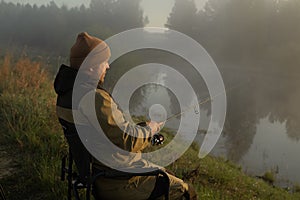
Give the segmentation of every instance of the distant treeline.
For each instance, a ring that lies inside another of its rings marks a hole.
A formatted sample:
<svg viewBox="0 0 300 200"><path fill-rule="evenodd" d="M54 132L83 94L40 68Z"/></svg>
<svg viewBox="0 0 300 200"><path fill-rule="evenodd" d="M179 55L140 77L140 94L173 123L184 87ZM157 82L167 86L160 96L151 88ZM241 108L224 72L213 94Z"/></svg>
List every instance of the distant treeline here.
<svg viewBox="0 0 300 200"><path fill-rule="evenodd" d="M165 26L180 31L189 35L201 43L209 52L218 64L237 64L250 67L262 65L287 71L299 69L300 63L300 0L294 0L208 0L203 10L197 10L194 0L176 0ZM22 47L34 48L57 55L67 56L71 45L78 32L85 31L104 39L116 33L136 27L143 27L149 19L143 16L143 11L140 5L140 0L92 0L89 7L82 6L74 8L58 7L53 1L44 6L14 4L1 1L0 6L0 43L2 48L15 46Z"/></svg>
<svg viewBox="0 0 300 200"><path fill-rule="evenodd" d="M300 0L208 0L203 10L197 11L195 4L193 0L176 0L166 26L170 28L178 30L189 35L198 41L222 64L226 63L246 65L250 67L261 65L265 67L269 66L273 68L283 68L287 71L292 70L299 70L300 62Z"/></svg>
<svg viewBox="0 0 300 200"><path fill-rule="evenodd" d="M82 31L87 31L91 34L104 39L116 33L129 29L137 27L143 27L148 19L143 17L143 12L140 6L140 0L92 0L89 7L82 6L68 9L66 6L58 7L54 0L47 5L38 6L27 4L14 4L1 1L0 6L0 43L2 47L9 47L13 46L24 47L28 46L29 48L33 47L45 51L51 52L57 55L66 55L77 34Z"/></svg>

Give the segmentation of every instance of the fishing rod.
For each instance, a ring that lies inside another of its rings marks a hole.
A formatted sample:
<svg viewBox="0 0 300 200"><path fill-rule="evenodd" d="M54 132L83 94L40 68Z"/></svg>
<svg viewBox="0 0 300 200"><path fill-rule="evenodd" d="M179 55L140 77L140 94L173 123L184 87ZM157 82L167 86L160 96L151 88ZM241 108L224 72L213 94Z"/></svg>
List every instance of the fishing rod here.
<svg viewBox="0 0 300 200"><path fill-rule="evenodd" d="M241 87L242 84L244 84L250 80L248 80L242 83L237 84L236 86L230 87L230 88L219 93L218 93L212 97L208 97L203 100L198 101L197 104L192 105L188 107L184 110L169 117L164 121L163 122L165 123L170 120L179 116L180 116L192 108L195 108L197 105L198 103L199 106L211 101L213 101L213 99L223 94L228 93L228 92L240 87Z"/></svg>
<svg viewBox="0 0 300 200"><path fill-rule="evenodd" d="M213 101L213 99L219 96L235 89L241 87L241 85L246 83L250 81L250 79L246 80L248 81L242 82L240 83L235 86L231 87L228 89L224 89L222 92L218 93L212 97L208 97L203 100L198 101L197 104L192 105L188 107L184 110L169 117L165 120L161 122L159 122L164 124L174 118L180 116L192 108L194 108L198 105L202 105L208 102ZM151 140L151 144L154 145L159 145L163 144L164 140L164 136L158 132L152 136ZM143 126L147 126L147 123L144 121L137 124L138 125Z"/></svg>
<svg viewBox="0 0 300 200"><path fill-rule="evenodd" d="M192 108L195 108L197 105L198 104L199 106L211 101L213 101L213 99L219 96L235 89L241 87L242 84L244 84L250 80L248 80L243 83L240 83L235 86L232 87L219 93L218 93L212 97L208 97L203 100L198 101L197 104L195 104L186 108L185 110L175 114L167 118L163 123L164 124L168 121L179 116L180 116ZM164 136L158 132L159 133L154 134L151 140L151 144L154 145L159 145L163 144L164 140ZM147 123L143 124L146 125L146 124Z"/></svg>

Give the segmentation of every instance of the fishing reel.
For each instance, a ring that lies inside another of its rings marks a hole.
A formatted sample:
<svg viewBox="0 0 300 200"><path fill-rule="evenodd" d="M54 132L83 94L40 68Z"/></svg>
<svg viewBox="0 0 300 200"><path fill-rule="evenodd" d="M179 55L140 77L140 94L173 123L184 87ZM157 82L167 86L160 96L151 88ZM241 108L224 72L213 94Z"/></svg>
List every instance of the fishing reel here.
<svg viewBox="0 0 300 200"><path fill-rule="evenodd" d="M151 145L154 146L162 145L164 141L164 136L162 134L158 133L157 133L153 135L151 139ZM143 127L147 126L147 123L145 122L141 122L136 125L138 125Z"/></svg>
<svg viewBox="0 0 300 200"><path fill-rule="evenodd" d="M151 143L153 146L158 145L156 146L161 145L162 145L164 141L164 136L162 134L158 133L156 133L156 135L155 133L151 139Z"/></svg>

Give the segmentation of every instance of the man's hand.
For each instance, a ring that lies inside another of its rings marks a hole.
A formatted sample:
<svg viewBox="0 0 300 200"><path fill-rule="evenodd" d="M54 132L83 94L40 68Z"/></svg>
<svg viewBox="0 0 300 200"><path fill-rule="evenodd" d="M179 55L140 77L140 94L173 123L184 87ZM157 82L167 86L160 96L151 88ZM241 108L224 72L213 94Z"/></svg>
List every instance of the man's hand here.
<svg viewBox="0 0 300 200"><path fill-rule="evenodd" d="M162 126L164 125L164 122L160 122L150 121L151 122L147 122L147 125L151 128L151 132L152 136L156 133L160 131Z"/></svg>

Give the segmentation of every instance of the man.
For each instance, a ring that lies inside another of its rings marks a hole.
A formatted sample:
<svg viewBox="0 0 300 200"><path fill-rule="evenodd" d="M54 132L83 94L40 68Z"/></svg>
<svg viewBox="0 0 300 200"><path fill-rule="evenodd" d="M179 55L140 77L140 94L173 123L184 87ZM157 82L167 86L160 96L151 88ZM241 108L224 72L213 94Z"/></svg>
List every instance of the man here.
<svg viewBox="0 0 300 200"><path fill-rule="evenodd" d="M56 77L54 85L56 93L58 94L57 103L57 113L59 120L63 127L65 135L71 148L72 153L81 179L84 180L87 176L88 162L86 162L90 155L83 144L82 135L80 140L78 133L83 131L87 134L92 134L97 132L96 126L89 119L90 114L88 111L93 104L87 98L91 92L96 91L93 87L95 80L99 81L94 98L95 108L98 122L106 137L117 147L125 151L117 150L113 153L109 154L102 141L88 141L91 142L100 143L97 148L98 152L106 155L108 161L113 161L113 163L124 168L144 168L156 166L143 159L141 155L142 150L149 146L151 137L160 130L162 123L158 123L153 121L147 123L145 127L135 125L127 121L115 102L108 92L101 87L107 71L109 67L108 61L110 57L110 50L105 42L84 32L79 34L76 42L71 49L70 58L70 67L62 65ZM133 200L146 199L156 199L163 196L162 188L166 187L164 180L151 176L128 176L130 177L110 178L100 177L96 182L96 191L94 195L97 199L106 199L110 200L119 199ZM168 174L170 181L170 199L198 199L192 187L186 183L172 175ZM93 166L95 171L99 170L114 171L110 166L93 158ZM81 72L86 79L81 79L82 83L76 83L75 78ZM79 95L74 99L73 91L80 90ZM90 61L90 54L97 58L97 62ZM74 113L79 116L74 118Z"/></svg>

